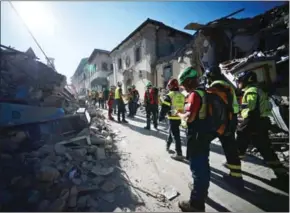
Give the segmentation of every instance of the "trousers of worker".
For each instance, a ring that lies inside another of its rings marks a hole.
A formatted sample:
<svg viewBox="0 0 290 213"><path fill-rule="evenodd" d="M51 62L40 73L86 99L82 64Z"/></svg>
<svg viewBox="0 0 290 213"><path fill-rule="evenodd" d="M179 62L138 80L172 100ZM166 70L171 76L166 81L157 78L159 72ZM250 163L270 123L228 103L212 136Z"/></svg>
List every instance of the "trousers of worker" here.
<svg viewBox="0 0 290 213"><path fill-rule="evenodd" d="M150 105L146 106L146 119L147 127L150 128L151 124L151 114L153 117L153 123L154 127L157 127L158 123L157 125L158 109L158 105L156 104L148 104Z"/></svg>
<svg viewBox="0 0 290 213"><path fill-rule="evenodd" d="M109 100L108 103L108 118L110 119L114 118L112 116L113 110L114 100Z"/></svg>
<svg viewBox="0 0 290 213"><path fill-rule="evenodd" d="M257 148L266 163L274 172L277 177L285 175L285 169L279 160L275 152L271 147L271 143L269 137L268 132L270 125L270 121L268 117L264 117L256 120L246 118L240 126L238 126L237 133L237 143L238 141L240 155L244 155L250 142L253 146Z"/></svg>
<svg viewBox="0 0 290 213"><path fill-rule="evenodd" d="M233 118L231 128L229 133L225 135L219 137L227 162L227 166L230 170L230 176L238 178L241 178L242 176L241 165L241 161L239 157L238 144L235 138L235 134L237 122L237 115L234 115Z"/></svg>
<svg viewBox="0 0 290 213"><path fill-rule="evenodd" d="M194 129L190 128L187 134L187 147L188 157L190 164L190 169L192 173L193 183L193 188L191 192L190 198L190 202L195 206L201 209L205 209L205 201L208 195L208 191L210 183L210 172L209 157L210 143L213 137L209 134L196 132Z"/></svg>
<svg viewBox="0 0 290 213"><path fill-rule="evenodd" d="M175 146L176 154L181 156L182 154L181 144L180 131L179 127L181 123L181 120L169 120L169 132L167 140L167 148L169 148L174 138L175 144Z"/></svg>

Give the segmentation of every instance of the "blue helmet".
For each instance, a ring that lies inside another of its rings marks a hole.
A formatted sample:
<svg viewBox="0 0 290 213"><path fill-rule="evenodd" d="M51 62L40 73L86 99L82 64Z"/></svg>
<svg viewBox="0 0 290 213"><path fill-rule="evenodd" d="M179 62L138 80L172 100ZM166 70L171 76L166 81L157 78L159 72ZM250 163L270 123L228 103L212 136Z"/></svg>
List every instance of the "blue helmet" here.
<svg viewBox="0 0 290 213"><path fill-rule="evenodd" d="M257 82L257 76L255 72L248 71L244 71L244 72L239 73L236 78L236 81L244 83L253 83Z"/></svg>
<svg viewBox="0 0 290 213"><path fill-rule="evenodd" d="M205 77L208 78L213 78L220 77L221 75L221 70L219 66L213 66L211 67L207 69L206 69L205 73Z"/></svg>

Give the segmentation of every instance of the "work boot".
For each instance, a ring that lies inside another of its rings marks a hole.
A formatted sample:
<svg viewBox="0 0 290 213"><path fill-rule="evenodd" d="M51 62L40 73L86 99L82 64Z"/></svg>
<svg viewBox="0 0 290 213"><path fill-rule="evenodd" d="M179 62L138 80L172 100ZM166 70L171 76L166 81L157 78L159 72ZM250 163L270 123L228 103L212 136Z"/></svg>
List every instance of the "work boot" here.
<svg viewBox="0 0 290 213"><path fill-rule="evenodd" d="M122 123L128 123L128 121L124 120L122 120Z"/></svg>
<svg viewBox="0 0 290 213"><path fill-rule="evenodd" d="M150 130L150 127L146 126L145 125L144 129L149 130Z"/></svg>
<svg viewBox="0 0 290 213"><path fill-rule="evenodd" d="M158 130L158 126L156 126L158 125L154 126L155 130Z"/></svg>
<svg viewBox="0 0 290 213"><path fill-rule="evenodd" d="M180 154L173 154L175 155L171 155L171 158L178 161L181 161L185 158Z"/></svg>
<svg viewBox="0 0 290 213"><path fill-rule="evenodd" d="M230 175L226 174L222 176L224 177L223 178L225 182L231 186L232 186L237 189L239 190L243 190L244 188L244 182L242 178L240 177L234 177Z"/></svg>
<svg viewBox="0 0 290 213"><path fill-rule="evenodd" d="M283 175L281 175L277 176L276 174L277 178L272 178L270 181L273 185L282 190L287 190L285 191L289 190L289 175L285 174Z"/></svg>
<svg viewBox="0 0 290 213"><path fill-rule="evenodd" d="M205 207L200 207L193 205L192 205L190 201L179 201L178 204L179 208L183 211L181 212L205 212Z"/></svg>
<svg viewBox="0 0 290 213"><path fill-rule="evenodd" d="M166 144L166 151L169 152L170 151L170 147Z"/></svg>
<svg viewBox="0 0 290 213"><path fill-rule="evenodd" d="M109 117L109 120L114 121L115 119L113 117Z"/></svg>

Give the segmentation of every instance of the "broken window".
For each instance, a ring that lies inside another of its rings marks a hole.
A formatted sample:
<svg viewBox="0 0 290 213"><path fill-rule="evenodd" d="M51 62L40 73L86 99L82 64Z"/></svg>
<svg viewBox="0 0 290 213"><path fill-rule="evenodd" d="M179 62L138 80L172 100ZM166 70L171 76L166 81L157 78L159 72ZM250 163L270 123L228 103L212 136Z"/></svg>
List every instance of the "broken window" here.
<svg viewBox="0 0 290 213"><path fill-rule="evenodd" d="M168 65L164 67L163 70L164 85L164 88L166 88L168 82L172 76L173 74L172 70L172 66L170 65Z"/></svg>
<svg viewBox="0 0 290 213"><path fill-rule="evenodd" d="M107 71L108 71L108 64L104 62L102 64L102 70Z"/></svg>
<svg viewBox="0 0 290 213"><path fill-rule="evenodd" d="M141 48L139 47L138 46L135 50L135 62L139 62L141 59Z"/></svg>
<svg viewBox="0 0 290 213"><path fill-rule="evenodd" d="M122 59L120 57L118 60L118 68L121 69L122 69Z"/></svg>

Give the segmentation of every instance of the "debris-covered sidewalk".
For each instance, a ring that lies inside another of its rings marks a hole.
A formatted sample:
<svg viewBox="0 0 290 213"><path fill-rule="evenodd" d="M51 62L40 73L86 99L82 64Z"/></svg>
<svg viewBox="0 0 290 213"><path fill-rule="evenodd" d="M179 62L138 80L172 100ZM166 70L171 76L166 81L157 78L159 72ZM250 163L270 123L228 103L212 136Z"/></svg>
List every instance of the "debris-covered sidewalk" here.
<svg viewBox="0 0 290 213"><path fill-rule="evenodd" d="M89 128L85 128L77 134L65 140L55 143L51 142L45 144L37 149L14 149L18 152L1 152L0 177L0 207L1 211L105 211L114 211L116 207L110 204L121 197L116 195L116 189L120 194L128 193L131 200L136 200L134 204L138 203L138 199L131 195L130 189L123 184L126 182L126 176L122 175L122 170L118 165L118 154L116 151L114 143L118 139L115 132L110 128L106 122L105 117L99 112L92 112L92 109L90 114L96 116L93 117ZM10 142L17 146L21 146L21 140L23 135L19 135L15 140ZM104 208L104 206L110 206L110 208Z"/></svg>

